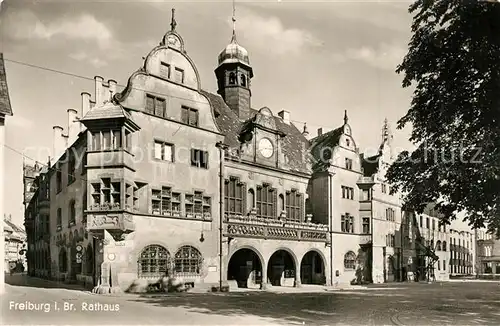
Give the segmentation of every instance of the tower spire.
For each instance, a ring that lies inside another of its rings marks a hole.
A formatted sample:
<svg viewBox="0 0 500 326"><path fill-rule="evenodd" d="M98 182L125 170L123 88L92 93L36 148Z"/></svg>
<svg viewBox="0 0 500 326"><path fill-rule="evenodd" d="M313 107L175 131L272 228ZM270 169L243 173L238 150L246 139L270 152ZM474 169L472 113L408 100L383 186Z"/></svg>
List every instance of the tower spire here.
<svg viewBox="0 0 500 326"><path fill-rule="evenodd" d="M389 119L385 118L384 121L382 129L382 142L384 142L388 140L390 140L391 134L390 136L390 132L388 120Z"/></svg>
<svg viewBox="0 0 500 326"><path fill-rule="evenodd" d="M347 109L345 109L344 120L344 124L347 124L348 122Z"/></svg>
<svg viewBox="0 0 500 326"><path fill-rule="evenodd" d="M233 0L232 3L233 8L232 19L233 26L232 37L231 42L236 42L236 21L235 4L235 0Z"/></svg>
<svg viewBox="0 0 500 326"><path fill-rule="evenodd" d="M175 18L175 8L172 8L171 21L171 25L170 23L171 29L171 31L175 31L175 29L177 25Z"/></svg>

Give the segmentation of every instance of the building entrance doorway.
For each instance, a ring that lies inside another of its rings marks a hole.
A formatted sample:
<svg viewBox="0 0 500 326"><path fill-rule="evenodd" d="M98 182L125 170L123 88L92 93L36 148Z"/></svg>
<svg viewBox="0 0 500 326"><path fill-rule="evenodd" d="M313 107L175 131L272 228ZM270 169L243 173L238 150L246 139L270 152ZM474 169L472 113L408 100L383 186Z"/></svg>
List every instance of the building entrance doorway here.
<svg viewBox="0 0 500 326"><path fill-rule="evenodd" d="M269 261L267 273L271 285L276 286L289 286L293 287L295 282L295 272L296 274L295 266L293 258L290 253L284 250L277 250L271 257Z"/></svg>
<svg viewBox="0 0 500 326"><path fill-rule="evenodd" d="M309 284L326 285L326 280L325 273L324 262L321 256L318 252L314 251L309 251L303 258L301 264L301 284Z"/></svg>
<svg viewBox="0 0 500 326"><path fill-rule="evenodd" d="M262 265L259 257L253 250L244 248L237 251L231 256L228 266L228 280L236 280L239 288L260 288L262 281Z"/></svg>

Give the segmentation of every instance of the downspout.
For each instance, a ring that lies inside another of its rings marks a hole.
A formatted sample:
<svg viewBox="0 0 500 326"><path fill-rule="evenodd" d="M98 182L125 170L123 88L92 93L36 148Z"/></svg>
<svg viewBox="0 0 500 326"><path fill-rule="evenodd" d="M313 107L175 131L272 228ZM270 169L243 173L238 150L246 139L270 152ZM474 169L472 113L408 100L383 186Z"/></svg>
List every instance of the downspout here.
<svg viewBox="0 0 500 326"><path fill-rule="evenodd" d="M334 285L333 268L334 270L333 261L333 231L332 210L332 176L329 172L328 177L328 219L330 238L330 277L332 286Z"/></svg>
<svg viewBox="0 0 500 326"><path fill-rule="evenodd" d="M222 291L223 277L223 227L224 205L224 173L223 175L224 169L224 151L227 147L221 142L217 142L215 147L219 148L219 291L223 292Z"/></svg>

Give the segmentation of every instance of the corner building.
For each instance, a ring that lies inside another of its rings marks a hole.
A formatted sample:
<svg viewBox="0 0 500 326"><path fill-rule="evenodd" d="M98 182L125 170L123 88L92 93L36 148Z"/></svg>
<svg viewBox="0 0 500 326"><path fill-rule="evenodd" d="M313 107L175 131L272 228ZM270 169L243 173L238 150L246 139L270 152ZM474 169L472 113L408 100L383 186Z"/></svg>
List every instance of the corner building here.
<svg viewBox="0 0 500 326"><path fill-rule="evenodd" d="M215 71L218 87L217 94L204 91L195 65L186 52L183 39L176 31L176 21L172 18L171 30L165 34L159 45L150 51L140 69L132 73L125 88L117 93L116 81L95 77L94 99L86 92L82 93L81 119L75 110L68 110L68 129L65 135L62 127L54 126L54 149L56 159L48 170L50 185L50 217L52 278L96 285L99 293L124 291L137 279L157 279L168 274L179 277L192 286L209 287L228 282L233 287L299 286L303 283L329 284L328 227L315 221L314 217L306 214L307 187L311 172L306 153L309 146L307 139L292 123L288 112L282 111L276 115L268 108L255 109L251 107L251 81L253 74L247 51L237 43L234 31L230 44L220 53Z"/></svg>

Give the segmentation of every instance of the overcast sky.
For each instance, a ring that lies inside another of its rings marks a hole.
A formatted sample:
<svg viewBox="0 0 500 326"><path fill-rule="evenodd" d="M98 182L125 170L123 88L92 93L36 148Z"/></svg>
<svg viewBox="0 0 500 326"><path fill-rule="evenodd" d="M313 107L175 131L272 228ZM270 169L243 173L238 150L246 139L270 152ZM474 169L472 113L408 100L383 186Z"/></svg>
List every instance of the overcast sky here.
<svg viewBox="0 0 500 326"><path fill-rule="evenodd" d="M237 1L236 8L238 41L248 50L255 76L252 83L252 103L254 108L268 106L275 113L283 109L290 111L292 120L301 126L306 120L311 134L315 135L319 127L330 129L340 126L343 121L343 111L347 109L354 137L360 150L373 152L380 145L382 121L387 117L393 126L395 147L407 148L409 130L395 131L396 121L405 114L411 99L411 91L401 88L402 77L394 72L406 52L410 34L410 18L407 1L378 2L282 0L251 2ZM0 46L5 58L92 78L97 74L125 85L129 75L142 65L142 59L160 40L169 29L171 8L176 8L177 30L184 39L187 52L194 61L200 73L203 89L215 92L216 82L214 72L218 54L230 41L232 1L155 2L149 1L43 1L5 0L0 15ZM93 81L36 69L7 61L6 65L9 88L14 116L7 119L6 138L7 145L45 163L52 146L52 125L67 127L67 108L80 109L80 92L85 91L93 92ZM22 224L22 156L6 148L6 214L13 214L13 220Z"/></svg>

